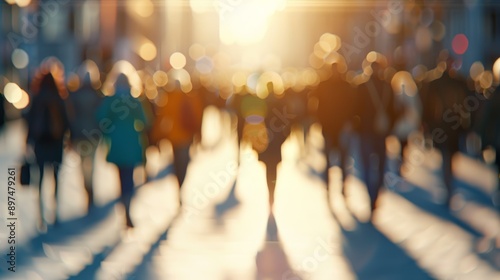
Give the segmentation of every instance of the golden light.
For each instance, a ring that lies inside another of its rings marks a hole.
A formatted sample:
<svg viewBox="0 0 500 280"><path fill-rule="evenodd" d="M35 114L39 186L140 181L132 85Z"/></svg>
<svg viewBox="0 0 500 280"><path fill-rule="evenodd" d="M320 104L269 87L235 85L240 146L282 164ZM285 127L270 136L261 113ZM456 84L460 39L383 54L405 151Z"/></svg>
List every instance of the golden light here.
<svg viewBox="0 0 500 280"><path fill-rule="evenodd" d="M321 47L325 50L329 52L332 51L338 51L341 47L341 40L339 36L329 33L325 33L320 37L320 41L319 43Z"/></svg>
<svg viewBox="0 0 500 280"><path fill-rule="evenodd" d="M332 50L330 46L325 42L319 42L314 45L313 54L322 59L328 55Z"/></svg>
<svg viewBox="0 0 500 280"><path fill-rule="evenodd" d="M26 108L29 103L29 96L23 89L22 92L20 100L13 104L16 109L22 109Z"/></svg>
<svg viewBox="0 0 500 280"><path fill-rule="evenodd" d="M201 13L211 11L209 10L213 9L213 3L210 2L212 1L200 0L190 0L190 6L193 12L197 13Z"/></svg>
<svg viewBox="0 0 500 280"><path fill-rule="evenodd" d="M412 74L415 80L419 82L423 81L425 78L428 70L426 66L422 65L416 65L412 70Z"/></svg>
<svg viewBox="0 0 500 280"><path fill-rule="evenodd" d="M168 76L164 71L158 70L153 75L153 80L156 85L156 86L161 87L165 86L167 84L168 80Z"/></svg>
<svg viewBox="0 0 500 280"><path fill-rule="evenodd" d="M189 56L195 61L199 60L199 59L205 55L205 48L201 45L196 43L192 45L191 45L189 49Z"/></svg>
<svg viewBox="0 0 500 280"><path fill-rule="evenodd" d="M273 93L277 95L280 95L284 93L284 87L283 82L281 77L278 73L269 71L264 73L259 77L258 82L256 88L256 92L257 96L263 99L267 97L270 93L268 87L268 83L272 83L273 87Z"/></svg>
<svg viewBox="0 0 500 280"><path fill-rule="evenodd" d="M171 66L175 69L183 69L186 64L186 58L183 54L179 52L174 52L170 57L170 61L169 59Z"/></svg>
<svg viewBox="0 0 500 280"><path fill-rule="evenodd" d="M192 91L193 87L192 88L192 83L188 82L190 83L183 84L181 85L181 89L184 93L188 93Z"/></svg>
<svg viewBox="0 0 500 280"><path fill-rule="evenodd" d="M282 61L280 57L276 55L270 54L269 54L265 56L262 62L262 69L266 70L267 71L280 71L280 70L282 67Z"/></svg>
<svg viewBox="0 0 500 280"><path fill-rule="evenodd" d="M77 74L73 73L71 73L68 78L67 86L70 91L73 92L74 92L79 89L80 85L80 80Z"/></svg>
<svg viewBox="0 0 500 280"><path fill-rule="evenodd" d="M470 73L470 77L475 81L477 81L478 80L480 75L484 72L484 67L482 63L478 61L476 61L471 65L469 73Z"/></svg>
<svg viewBox="0 0 500 280"><path fill-rule="evenodd" d="M148 40L141 44L141 45L139 48L139 53L140 57L146 61L150 61L154 59L155 58L157 54L157 50L155 46L152 42Z"/></svg>
<svg viewBox="0 0 500 280"><path fill-rule="evenodd" d="M4 88L4 95L7 101L13 104L20 101L22 97L22 90L17 84L13 83L7 83Z"/></svg>
<svg viewBox="0 0 500 280"><path fill-rule="evenodd" d="M409 72L405 71L399 71L392 77L391 84L392 87L394 92L398 94L402 94L403 93L409 96L414 96L416 95L418 90L415 81L414 81L412 76Z"/></svg>
<svg viewBox="0 0 500 280"><path fill-rule="evenodd" d="M312 67L316 69L319 69L324 66L324 59L323 61L322 57L318 57L315 53L311 53L309 57L309 65Z"/></svg>
<svg viewBox="0 0 500 280"><path fill-rule="evenodd" d="M286 71L282 73L282 78L285 88L289 88L294 87L297 81L296 74L294 70L295 69L287 69Z"/></svg>
<svg viewBox="0 0 500 280"><path fill-rule="evenodd" d="M495 83L497 84L500 83L500 58L498 58L493 65L493 67L492 71L495 79Z"/></svg>
<svg viewBox="0 0 500 280"><path fill-rule="evenodd" d="M126 3L127 12L130 14L135 14L141 17L145 18L149 17L153 14L154 10L154 5L152 1L150 0L128 0Z"/></svg>
<svg viewBox="0 0 500 280"><path fill-rule="evenodd" d="M480 75L479 79L479 83L481 87L481 88L486 89L491 87L493 83L493 75L491 71L485 71Z"/></svg>
<svg viewBox="0 0 500 280"><path fill-rule="evenodd" d="M226 7L228 5L222 2L216 5L219 15L219 36L222 43L230 45L231 44L238 44L242 45L254 43L261 41L266 33L270 18L275 12L284 8L285 0L255 0L253 1L240 1L235 4L230 4L230 8Z"/></svg>
<svg viewBox="0 0 500 280"><path fill-rule="evenodd" d="M8 4L12 5L16 3L16 0L5 0Z"/></svg>
<svg viewBox="0 0 500 280"><path fill-rule="evenodd" d="M245 123L243 131L243 141L250 143L254 149L258 152L265 151L269 143L269 136L265 124L261 122L262 123Z"/></svg>
<svg viewBox="0 0 500 280"><path fill-rule="evenodd" d="M442 72L446 71L447 67L447 63L444 61L443 61L439 63L438 64L436 69L441 72Z"/></svg>
<svg viewBox="0 0 500 280"><path fill-rule="evenodd" d="M256 93L256 88L258 83L259 75L256 73L252 73L247 77L246 86L246 90L250 93Z"/></svg>
<svg viewBox="0 0 500 280"><path fill-rule="evenodd" d="M373 51L372 51L368 53L366 57L366 60L371 63L377 62L379 63L386 64L387 62L386 57L381 54L377 52Z"/></svg>
<svg viewBox="0 0 500 280"><path fill-rule="evenodd" d="M314 86L318 85L320 81L319 78L319 77L314 69L310 68L305 68L300 75L300 82L305 86Z"/></svg>
<svg viewBox="0 0 500 280"><path fill-rule="evenodd" d="M332 52L326 57L325 58L325 63L331 65L336 64L337 70L340 73L345 73L347 70L348 69L347 64L344 57L343 56L336 52Z"/></svg>
<svg viewBox="0 0 500 280"><path fill-rule="evenodd" d="M433 35L430 29L426 27L421 27L419 28L418 28L415 34L415 40L416 46L419 51L425 51L429 50L432 46L433 40Z"/></svg>
<svg viewBox="0 0 500 280"><path fill-rule="evenodd" d="M246 80L247 78L244 72L239 71L235 73L234 73L232 77L232 82L235 87L242 87L246 84Z"/></svg>
<svg viewBox="0 0 500 280"><path fill-rule="evenodd" d="M187 92L191 91L192 87L191 78L190 74L184 69L172 69L167 73L168 77L168 82L166 86L167 91L171 91L175 89L177 85L178 83L180 87L180 88L183 92Z"/></svg>
<svg viewBox="0 0 500 280"><path fill-rule="evenodd" d="M15 0L15 1L19 7L27 7L31 2L31 0Z"/></svg>
<svg viewBox="0 0 500 280"><path fill-rule="evenodd" d="M431 27L432 31L433 40L437 41L441 41L444 37L446 33L446 28L442 22L438 21L434 21L434 22Z"/></svg>

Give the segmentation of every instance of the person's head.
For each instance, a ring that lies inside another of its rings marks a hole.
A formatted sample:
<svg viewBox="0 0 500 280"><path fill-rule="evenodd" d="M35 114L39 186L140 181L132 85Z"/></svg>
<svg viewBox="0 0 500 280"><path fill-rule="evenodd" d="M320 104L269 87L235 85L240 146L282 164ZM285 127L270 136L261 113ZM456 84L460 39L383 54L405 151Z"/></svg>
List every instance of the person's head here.
<svg viewBox="0 0 500 280"><path fill-rule="evenodd" d="M384 78L384 72L386 68L384 64L383 63L375 62L373 63L372 63L370 67L372 68L372 77L375 77L381 80L385 79Z"/></svg>
<svg viewBox="0 0 500 280"><path fill-rule="evenodd" d="M81 82L81 86L84 87L88 87L92 86L92 80L89 72L85 72L83 76Z"/></svg>
<svg viewBox="0 0 500 280"><path fill-rule="evenodd" d="M270 95L274 94L274 86L272 82L267 82L266 86L267 88L268 94Z"/></svg>
<svg viewBox="0 0 500 280"><path fill-rule="evenodd" d="M43 92L43 91L50 92L57 92L58 90L55 80L52 74L52 73L49 72L49 73L43 76L41 81L40 84L40 91Z"/></svg>
<svg viewBox="0 0 500 280"><path fill-rule="evenodd" d="M116 80L114 86L115 84L115 94L122 94L129 93L130 91L130 84L128 78L123 74L119 74L119 75Z"/></svg>

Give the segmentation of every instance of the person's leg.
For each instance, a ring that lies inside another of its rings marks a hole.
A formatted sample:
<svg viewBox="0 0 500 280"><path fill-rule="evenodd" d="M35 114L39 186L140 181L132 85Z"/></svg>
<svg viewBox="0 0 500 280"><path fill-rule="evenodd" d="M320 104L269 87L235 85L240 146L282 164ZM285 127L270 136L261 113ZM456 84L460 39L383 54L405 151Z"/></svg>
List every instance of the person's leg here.
<svg viewBox="0 0 500 280"><path fill-rule="evenodd" d="M400 161L398 169L397 173L398 172L399 174L397 175L401 176L402 172L401 171L404 161L404 152L408 146L408 139L406 138L402 139L400 139L400 146L401 144L400 151Z"/></svg>
<svg viewBox="0 0 500 280"><path fill-rule="evenodd" d="M447 192L446 206L449 207L453 190L452 185L452 158L453 152L451 148L450 148L446 145L441 145L440 149L442 156L442 165L443 179Z"/></svg>
<svg viewBox="0 0 500 280"><path fill-rule="evenodd" d="M342 187L342 193L344 193L346 178L347 180L349 170L347 169L349 168L348 164L349 154L348 149L349 151L349 146L348 144L346 145L340 145L339 148L339 167L341 168L342 178L341 185L342 183L341 189Z"/></svg>
<svg viewBox="0 0 500 280"><path fill-rule="evenodd" d="M497 190L499 190L500 192L500 146L495 148L496 152L495 164L499 173L497 177L498 182L497 183Z"/></svg>
<svg viewBox="0 0 500 280"><path fill-rule="evenodd" d="M181 187L185 179L189 162L189 148L190 146L191 145L187 144L179 147L174 147L173 151L174 155L174 166L175 172L177 176L179 184L179 187Z"/></svg>
<svg viewBox="0 0 500 280"><path fill-rule="evenodd" d="M38 162L39 172L39 182L38 186L39 206L39 210L38 225L38 229L41 230L45 227L44 210L42 190L42 185L44 173L44 163L42 162Z"/></svg>
<svg viewBox="0 0 500 280"><path fill-rule="evenodd" d="M329 173L329 169L331 166L331 155L333 147L332 146L331 136L328 134L323 132L324 142L324 148L323 150L326 161L326 164L324 174L324 178L326 185L327 190L328 192L330 179Z"/></svg>
<svg viewBox="0 0 500 280"><path fill-rule="evenodd" d="M88 211L91 211L90 210L94 204L93 193L93 162L94 158L92 153L91 155L85 155L81 156L81 168L83 176L84 182L84 187L87 194L88 199L87 206Z"/></svg>
<svg viewBox="0 0 500 280"><path fill-rule="evenodd" d="M374 181L372 198L371 205L371 209L373 210L377 207L377 202L380 190L383 186L386 167L386 162L387 158L386 151L385 137L381 137L375 141L376 146L374 151L376 155L376 159L374 168L376 177Z"/></svg>
<svg viewBox="0 0 500 280"><path fill-rule="evenodd" d="M131 201L133 196L134 190L134 186L133 175L134 167L119 167L119 173L121 189L121 193L120 200L124 207L125 211L126 224L128 228L134 227L131 219L130 210Z"/></svg>
<svg viewBox="0 0 500 280"><path fill-rule="evenodd" d="M269 193L269 204L273 206L274 200L274 195L276 183L276 179L277 171L276 173L277 165L270 163L266 163L266 177Z"/></svg>
<svg viewBox="0 0 500 280"><path fill-rule="evenodd" d="M54 220L54 224L58 224L58 189L59 191L58 184L59 186L58 179L58 175L60 168L61 163L57 163L57 162L52 165L53 166L54 182L54 193L55 209Z"/></svg>
<svg viewBox="0 0 500 280"><path fill-rule="evenodd" d="M372 157L372 153L371 142L373 139L366 135L361 135L360 142L360 151L362 171L361 174L362 174L361 179L365 184L367 188L368 193L370 197L370 202L372 199L372 174L373 173L371 169L372 167L371 163Z"/></svg>

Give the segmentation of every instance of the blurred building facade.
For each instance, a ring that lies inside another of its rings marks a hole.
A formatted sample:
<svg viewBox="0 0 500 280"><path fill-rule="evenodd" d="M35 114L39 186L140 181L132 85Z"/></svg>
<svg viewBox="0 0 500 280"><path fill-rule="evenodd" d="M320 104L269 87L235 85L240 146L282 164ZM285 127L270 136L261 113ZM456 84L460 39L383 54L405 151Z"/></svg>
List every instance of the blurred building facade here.
<svg viewBox="0 0 500 280"><path fill-rule="evenodd" d="M67 71L74 70L83 59L90 58L109 69L106 63L126 58L139 68L149 65L154 68L163 68L167 63L169 55L175 51L180 50L186 53L192 43L213 43L217 34L211 30L219 28L217 20L218 15L215 9L203 14L193 12L189 0L141 1L129 1L110 0L106 1L84 0L2 0L0 7L0 73L25 85L33 71L45 57L56 56L62 61ZM402 67L410 68L420 63L432 67L438 52L443 48L453 50L452 42L456 34L464 34L468 40L468 46L464 54L454 54L463 62L463 69L467 69L474 61L481 60L488 68L500 54L500 5L493 0L433 1L389 1L385 3L364 7L354 1L347 7L327 4L334 1L325 1L326 8L315 9L292 6L295 1L290 0L286 3L296 12L276 14L290 29L295 22L296 31L305 38L295 44L288 42L287 38L297 40L297 38L286 34L286 30L268 30L274 36L280 33L286 43L269 44L276 54L290 57L289 61L282 61L282 65L307 63L307 53L302 54L306 59L294 59L301 54L293 51L295 45L301 52L310 41L311 49L319 34L330 32L339 34L346 46L355 47L351 68L358 69L362 58L371 50L377 50L397 61L399 55L407 65ZM29 63L25 68L15 69L12 54L16 48L27 52ZM341 13L350 15L341 25L332 15ZM393 22L383 26L383 13L391 14ZM375 31L377 21L384 29L372 37L368 30ZM214 47L230 51L230 47L220 43ZM399 3L402 8L401 13L390 9ZM238 50L257 49L252 45ZM297 11L304 14L304 19L299 19ZM401 25L391 31L393 23ZM298 68L308 65L290 65ZM369 41L360 45L362 40Z"/></svg>

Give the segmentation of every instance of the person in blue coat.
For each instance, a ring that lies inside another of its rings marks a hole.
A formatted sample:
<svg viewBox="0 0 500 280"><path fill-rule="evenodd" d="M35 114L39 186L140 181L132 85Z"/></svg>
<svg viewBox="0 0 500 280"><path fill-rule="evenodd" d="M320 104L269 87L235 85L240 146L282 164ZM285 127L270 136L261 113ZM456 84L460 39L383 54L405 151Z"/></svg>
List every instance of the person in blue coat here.
<svg viewBox="0 0 500 280"><path fill-rule="evenodd" d="M122 74L117 78L114 95L105 97L100 107L97 112L97 117L104 136L104 140L108 148L107 161L114 164L118 167L121 189L121 195L120 199L125 209L127 227L132 229L133 225L130 215L130 206L134 191L133 171L135 167L144 164L145 160L145 147L144 142L146 123L146 116L140 101L131 96L131 89L127 77Z"/></svg>

